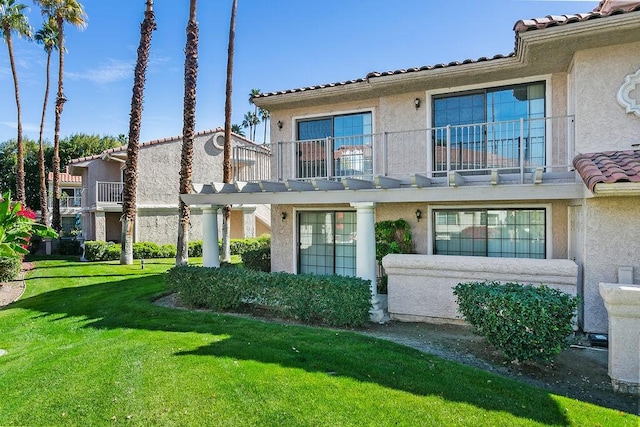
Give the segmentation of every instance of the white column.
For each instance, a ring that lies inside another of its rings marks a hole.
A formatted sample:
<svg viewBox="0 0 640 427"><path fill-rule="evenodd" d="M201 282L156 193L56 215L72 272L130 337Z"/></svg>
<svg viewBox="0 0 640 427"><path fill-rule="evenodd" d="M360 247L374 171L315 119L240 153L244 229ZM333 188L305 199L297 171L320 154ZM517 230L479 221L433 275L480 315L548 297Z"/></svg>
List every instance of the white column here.
<svg viewBox="0 0 640 427"><path fill-rule="evenodd" d="M243 238L251 238L256 237L255 215L256 207L255 205L245 205L240 209L242 209L243 219Z"/></svg>
<svg viewBox="0 0 640 427"><path fill-rule="evenodd" d="M360 203L351 203L352 207L356 208L357 212L357 230L356 253L356 275L371 282L372 303L373 307L370 313L370 317L372 321L379 322L383 320L385 314L382 300L377 294L375 229L375 203L371 202L364 202Z"/></svg>
<svg viewBox="0 0 640 427"><path fill-rule="evenodd" d="M203 267L220 267L218 239L218 212L219 206L215 205L211 205L210 207L202 207L203 223Z"/></svg>

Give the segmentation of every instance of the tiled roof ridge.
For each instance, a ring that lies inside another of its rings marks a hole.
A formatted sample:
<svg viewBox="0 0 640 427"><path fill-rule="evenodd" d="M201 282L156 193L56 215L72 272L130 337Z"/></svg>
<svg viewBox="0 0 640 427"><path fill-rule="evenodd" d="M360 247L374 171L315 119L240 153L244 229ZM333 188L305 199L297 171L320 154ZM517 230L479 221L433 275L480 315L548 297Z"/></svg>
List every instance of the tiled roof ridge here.
<svg viewBox="0 0 640 427"><path fill-rule="evenodd" d="M97 159L106 154L108 154L125 151L127 150L127 145L123 145L121 146L112 148L105 150L99 154L73 159L68 163L72 164ZM168 142L178 141L182 139L183 135L179 135L177 136L167 137L144 142L139 144L139 148L155 145ZM219 132L224 132L224 127L216 127L216 128L195 132L193 137L196 137L208 134L213 134ZM254 142L249 140L239 135L232 132L235 137L253 145L258 145Z"/></svg>
<svg viewBox="0 0 640 427"><path fill-rule="evenodd" d="M81 176L71 175L70 173L66 172L60 172L59 175L59 181L63 183L79 183L82 181ZM48 172L47 177L48 181L53 180L53 172Z"/></svg>
<svg viewBox="0 0 640 427"><path fill-rule="evenodd" d="M389 76L456 66L512 57L516 55L518 48L518 34L524 32L580 22L632 12L640 11L640 0L619 0L615 1L609 0L602 0L598 6L591 12L559 15L548 15L542 18L523 19L516 22L513 29L516 33L516 45L514 51L506 55L495 55L491 57L482 57L476 60L470 59L437 64L383 72L374 71L370 72L363 78L291 89L263 93L253 96L252 99L258 99L278 95L297 93L326 88L344 86L356 83L368 82L370 78ZM603 9L607 6L612 6L622 4L621 6Z"/></svg>
<svg viewBox="0 0 640 427"><path fill-rule="evenodd" d="M640 150L631 150L606 151L602 152L585 153L577 155L573 161L573 165L590 191L594 192L596 184L603 183L628 182L640 182Z"/></svg>

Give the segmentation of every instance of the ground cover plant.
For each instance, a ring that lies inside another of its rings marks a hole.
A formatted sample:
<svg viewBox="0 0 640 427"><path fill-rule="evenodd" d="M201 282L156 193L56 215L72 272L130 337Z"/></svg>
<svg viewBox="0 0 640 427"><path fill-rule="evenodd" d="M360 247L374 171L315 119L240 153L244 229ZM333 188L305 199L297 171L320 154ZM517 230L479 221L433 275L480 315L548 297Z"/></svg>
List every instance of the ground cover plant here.
<svg viewBox="0 0 640 427"><path fill-rule="evenodd" d="M345 330L326 329L267 322L209 312L181 310L153 305L153 300L164 293L163 273L173 265L173 260L149 260L142 270L139 265L121 266L117 262L81 263L69 260L39 260L28 276L26 294L17 302L0 311L0 348L8 352L0 358L0 425L141 425L307 426L526 425L608 425L638 425L639 417L562 397L507 379L451 362L412 349Z"/></svg>

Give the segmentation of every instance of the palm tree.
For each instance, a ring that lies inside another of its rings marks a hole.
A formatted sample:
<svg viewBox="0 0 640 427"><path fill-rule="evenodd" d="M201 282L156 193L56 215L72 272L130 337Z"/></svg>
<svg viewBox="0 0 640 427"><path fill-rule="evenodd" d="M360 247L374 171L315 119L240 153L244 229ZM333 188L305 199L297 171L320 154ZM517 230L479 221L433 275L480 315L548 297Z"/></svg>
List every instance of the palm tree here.
<svg viewBox="0 0 640 427"><path fill-rule="evenodd" d="M189 19L186 29L185 65L184 88L183 129L179 194L187 194L191 192L192 178L193 144L195 129L196 95L196 88L198 68L198 25L196 19L196 12L197 0L190 0ZM188 236L190 221L190 207L180 198L179 203L179 222L176 259L176 266L186 265L188 261Z"/></svg>
<svg viewBox="0 0 640 427"><path fill-rule="evenodd" d="M263 144L267 143L266 142L267 131L269 118L270 118L270 114L268 110L261 108L259 108L259 116L262 121L264 125L264 127Z"/></svg>
<svg viewBox="0 0 640 427"><path fill-rule="evenodd" d="M237 0L232 0L232 6L228 44L228 54L226 84L225 113L225 132L224 149L223 172L223 183L230 183L232 179L231 154L231 137L232 93L233 59L234 58L235 34L235 24L237 8ZM223 262L230 262L231 257L230 252L230 225L231 205L225 205L223 212L223 225L222 229L223 235Z"/></svg>
<svg viewBox="0 0 640 427"><path fill-rule="evenodd" d="M134 76L134 81L131 105L126 165L124 173L123 204L120 264L129 265L133 264L133 232L135 223L138 159L140 128L143 105L143 98L150 47L153 32L156 28L155 18L153 10L153 0L146 0L146 6L143 20L141 24L141 30L137 61Z"/></svg>
<svg viewBox="0 0 640 427"><path fill-rule="evenodd" d="M42 28L36 32L34 38L36 42L43 45L47 54L46 73L46 83L42 113L39 134L39 148L38 152L39 164L40 187L41 222L49 227L46 175L44 152L43 134L50 84L50 70L51 54L53 50L58 48L58 32L56 24L54 20L50 19L44 23Z"/></svg>
<svg viewBox="0 0 640 427"><path fill-rule="evenodd" d="M15 0L0 0L0 24L3 37L7 44L11 68L14 84L15 98L17 110L17 167L16 192L17 200L24 205L26 200L25 185L24 159L22 133L21 108L19 94L19 88L13 51L12 38L11 36L13 32L20 37L32 38L32 30L28 23L26 14L27 10L27 6L23 4L15 3Z"/></svg>
<svg viewBox="0 0 640 427"><path fill-rule="evenodd" d="M59 180L60 166L59 148L60 140L60 121L64 104L66 100L63 89L64 63L64 22L68 23L81 29L85 29L87 16L82 5L76 0L34 0L34 2L40 6L44 16L55 21L58 31L58 50L59 56L58 79L58 87L55 108L54 149L52 166L53 170L53 210L52 227L57 231L61 231L60 204L60 184Z"/></svg>
<svg viewBox="0 0 640 427"><path fill-rule="evenodd" d="M237 124L232 124L231 128L231 132L244 137L245 135L244 131L241 125Z"/></svg>
<svg viewBox="0 0 640 427"><path fill-rule="evenodd" d="M250 112L245 113L242 124L242 126L249 129L249 137L253 142L255 139L255 130L257 127L257 125L260 121L259 117L253 112L249 111Z"/></svg>
<svg viewBox="0 0 640 427"><path fill-rule="evenodd" d="M257 128L257 124L259 124L260 120L257 104L256 106L253 102L253 97L257 96L261 94L261 90L259 89L251 89L249 96L249 103L253 105L254 105L253 118L253 122L254 127L252 128L251 139L253 141L255 141L255 135Z"/></svg>

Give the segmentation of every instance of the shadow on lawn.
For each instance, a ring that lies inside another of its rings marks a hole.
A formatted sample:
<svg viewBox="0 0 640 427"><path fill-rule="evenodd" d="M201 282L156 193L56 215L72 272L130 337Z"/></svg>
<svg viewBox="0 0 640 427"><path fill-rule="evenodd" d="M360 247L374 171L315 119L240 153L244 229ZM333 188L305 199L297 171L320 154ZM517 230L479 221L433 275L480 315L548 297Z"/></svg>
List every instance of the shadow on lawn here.
<svg viewBox="0 0 640 427"><path fill-rule="evenodd" d="M156 306L151 301L164 290L162 273L135 278L61 289L42 293L16 302L12 307L38 311L44 316L50 315L57 321L65 318L80 317L87 327L102 329L128 328L172 332L195 332L214 335L225 335L230 337L187 352L176 353L176 356L193 355L223 357L267 363L333 376L347 377L418 395L435 395L451 401L462 402L492 411L501 411L549 425L570 425L569 421L557 403L545 391L448 361L403 346L345 331L264 322L213 313L177 310Z"/></svg>

